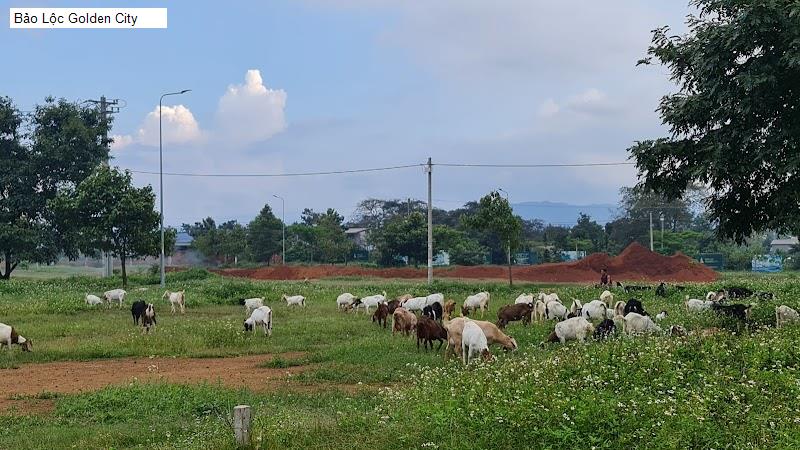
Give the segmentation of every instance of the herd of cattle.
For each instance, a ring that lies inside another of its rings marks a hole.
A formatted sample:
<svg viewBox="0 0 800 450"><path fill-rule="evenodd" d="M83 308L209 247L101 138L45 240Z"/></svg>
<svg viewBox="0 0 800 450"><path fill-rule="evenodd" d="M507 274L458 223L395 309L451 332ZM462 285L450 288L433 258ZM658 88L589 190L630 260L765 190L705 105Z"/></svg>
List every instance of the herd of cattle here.
<svg viewBox="0 0 800 450"><path fill-rule="evenodd" d="M573 298L568 308L556 292L521 293L512 304L504 305L498 310L496 323L469 318L478 314L483 320L491 298L489 292L481 292L468 296L461 305L458 317L454 317L457 306L455 300L446 300L440 292L416 298L408 293L388 301L386 292L361 298L346 292L336 298L337 309L341 311L363 311L366 316L373 310L372 321L385 328L391 318L392 334L416 335L417 348L433 349L434 341L438 342L438 351L446 341L445 358L453 351L460 351L465 364L475 356L491 359L489 345L497 344L507 350L517 349L517 341L505 333L506 325L519 320L526 325L532 322L556 321L552 331L541 345L551 342L584 341L588 336L599 340L613 337L619 329L624 334L664 333L678 336L688 334L686 328L674 324L665 331L657 324L668 315L666 309L651 317L640 300L631 297L628 301L617 300L611 291L605 289L597 299L585 302ZM741 287L731 287L717 291L708 292L704 299L694 299L686 294L684 305L688 313L711 311L744 322L748 320L753 304L727 303L732 299L742 299L753 297L772 299L775 295L765 292L757 292ZM272 335L273 323L272 309L264 304L265 298L239 299L245 310L244 329L249 332L260 326L268 337ZM157 324L154 305L138 299L130 305L133 322L147 332ZM25 351L32 351L32 341L20 336L13 327L0 323L0 345L18 344ZM122 307L127 292L121 288L103 292L102 298L91 294L84 296L88 305L117 304ZM166 291L161 298L170 302L172 313L186 313L185 291ZM800 321L798 311L782 304L775 309L776 326L781 327L790 322ZM289 306L306 307L306 299L303 295L283 296L282 300ZM653 288L648 286L625 286L619 283L617 287L627 294ZM666 296L667 286L662 282L655 290L657 296ZM709 328L697 331L703 335L715 333L718 329Z"/></svg>

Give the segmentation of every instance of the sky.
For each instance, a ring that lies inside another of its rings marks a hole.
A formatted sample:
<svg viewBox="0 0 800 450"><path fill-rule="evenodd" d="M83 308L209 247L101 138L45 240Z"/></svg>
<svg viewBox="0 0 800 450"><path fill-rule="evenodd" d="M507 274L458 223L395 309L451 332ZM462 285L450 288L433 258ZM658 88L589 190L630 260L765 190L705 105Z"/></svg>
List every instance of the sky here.
<svg viewBox="0 0 800 450"><path fill-rule="evenodd" d="M661 96L675 90L664 67L635 65L645 55L652 29L668 24L679 33L690 10L687 2L659 0L636 1L514 0L416 0L174 1L170 2L15 0L4 7L167 6L170 27L162 30L27 30L0 28L4 70L0 70L0 95L9 95L22 110L30 110L48 95L78 101L104 96L120 99L121 109L114 117L112 164L133 171L136 185L158 185L158 172L158 100L162 93L191 89L186 95L166 97L162 111L164 172L205 174L270 174L345 170L419 164L430 158L436 163L495 164L553 164L627 161L627 150L635 141L667 135L655 110ZM248 223L266 203L280 216L282 195L288 222L298 219L303 208L322 210L331 207L350 219L358 202L366 198L427 198L426 174L420 166L402 169L340 175L277 178L191 177L164 176L165 223L176 226L213 216L218 222L233 219ZM502 187L512 202L546 201L576 204L617 203L619 187L636 184L636 170L631 166L541 169L433 167L433 205L448 210Z"/></svg>

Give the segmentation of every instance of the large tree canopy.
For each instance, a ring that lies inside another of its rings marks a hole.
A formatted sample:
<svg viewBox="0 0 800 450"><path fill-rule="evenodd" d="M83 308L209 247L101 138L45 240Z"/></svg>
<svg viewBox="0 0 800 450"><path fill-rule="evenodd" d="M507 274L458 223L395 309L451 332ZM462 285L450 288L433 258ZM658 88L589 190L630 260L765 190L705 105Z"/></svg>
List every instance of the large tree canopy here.
<svg viewBox="0 0 800 450"><path fill-rule="evenodd" d="M45 103L37 106L32 114L22 114L9 98L3 96L0 100L0 259L4 262L0 278L8 278L20 261L50 262L55 260L65 245L60 236L53 233L52 223L55 218L47 205L61 190L74 188L109 156L105 135L110 122L103 122L96 110L62 100L46 99Z"/></svg>
<svg viewBox="0 0 800 450"><path fill-rule="evenodd" d="M630 149L640 173L642 186L662 194L669 199L679 198L691 183L699 183L710 188L707 203L712 220L718 223L717 231L720 236L741 241L752 233L771 229L781 232L800 233L800 213L798 209L800 196L800 79L800 3L793 0L696 0L699 14L688 17L689 32L683 35L673 37L668 26L655 30L647 59L639 61L646 64L655 60L670 70L672 79L679 87L678 92L662 98L658 111L671 131L671 137L639 142Z"/></svg>
<svg viewBox="0 0 800 450"><path fill-rule="evenodd" d="M160 215L155 210L155 196L150 185L139 188L133 186L130 173L107 167L101 166L74 189L65 190L49 203L57 218L55 229L60 235L69 236L65 250L68 255L74 257L78 251L90 255L95 255L99 252L110 252L116 257L120 258L123 282L123 286L127 286L127 261L134 258L149 256L158 256L160 252ZM165 234L165 251L169 254L174 247L175 237L175 229L169 229Z"/></svg>

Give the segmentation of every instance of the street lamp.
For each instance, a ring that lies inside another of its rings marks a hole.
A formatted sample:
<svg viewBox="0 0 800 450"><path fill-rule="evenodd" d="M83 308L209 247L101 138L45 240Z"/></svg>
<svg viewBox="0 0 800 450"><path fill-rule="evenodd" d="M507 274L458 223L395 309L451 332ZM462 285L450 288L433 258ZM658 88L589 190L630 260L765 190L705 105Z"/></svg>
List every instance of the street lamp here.
<svg viewBox="0 0 800 450"><path fill-rule="evenodd" d="M174 95L180 95L192 91L187 89L177 92L166 93L161 96L159 102L159 175L160 219L160 284L161 288L165 288L165 260L164 227L164 206L163 183L163 156L162 133L162 104L164 97Z"/></svg>
<svg viewBox="0 0 800 450"><path fill-rule="evenodd" d="M280 199L282 202L282 264L285 265L286 256L285 249L285 202L283 197L273 194L273 197Z"/></svg>

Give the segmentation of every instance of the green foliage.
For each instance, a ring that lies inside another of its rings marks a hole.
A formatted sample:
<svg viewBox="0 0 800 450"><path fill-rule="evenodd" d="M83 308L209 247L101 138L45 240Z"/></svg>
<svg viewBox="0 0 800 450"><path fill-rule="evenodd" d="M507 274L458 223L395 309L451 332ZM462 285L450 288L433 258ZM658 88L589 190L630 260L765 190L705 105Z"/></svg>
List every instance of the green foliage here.
<svg viewBox="0 0 800 450"><path fill-rule="evenodd" d="M522 223L519 217L515 216L508 200L500 196L499 192L493 191L479 200L477 212L470 216L464 216L463 220L466 226L494 234L497 238L506 248L509 280L509 284L512 283L511 260L511 253L520 245L522 228Z"/></svg>
<svg viewBox="0 0 800 450"><path fill-rule="evenodd" d="M23 115L9 97L0 97L0 260L4 260L4 267L0 268L0 279L6 278L22 260L45 263L55 261L60 251L71 243L52 231L52 220L57 219L47 205L61 190L73 188L91 173L108 155L108 147L104 137L111 122L103 122L95 109L51 98L45 99L45 104L37 105L33 114Z"/></svg>
<svg viewBox="0 0 800 450"><path fill-rule="evenodd" d="M247 228L247 243L253 258L255 261L269 264L272 256L280 252L282 243L282 222L273 213L268 203L253 220L249 224Z"/></svg>
<svg viewBox="0 0 800 450"><path fill-rule="evenodd" d="M68 255L75 257L78 250L84 254L95 255L101 252L110 252L121 261L123 286L127 285L126 261L133 258L148 256L156 256L160 254L160 216L155 210L155 197L151 185L139 188L133 187L130 172L122 172L115 168L101 166L91 175L84 180L73 190L64 190L50 205L59 219L55 225L60 235L69 237ZM175 231L171 230L165 236L165 249L174 249Z"/></svg>
<svg viewBox="0 0 800 450"><path fill-rule="evenodd" d="M484 264L488 250L475 239L471 238L466 232L446 226L436 225L433 230L434 252L442 250L449 252L451 264L460 265L477 265Z"/></svg>
<svg viewBox="0 0 800 450"><path fill-rule="evenodd" d="M406 216L397 217L385 224L382 229L373 231L370 238L375 243L380 255L379 260L380 265L395 265L400 257L409 257L409 263L416 266L427 260L427 225L425 217L420 212L414 212Z"/></svg>
<svg viewBox="0 0 800 450"><path fill-rule="evenodd" d="M643 181L642 186L672 199L679 198L689 185L699 183L710 187L707 203L712 221L718 223L717 234L741 242L753 233L771 230L796 235L800 232L800 220L796 200L800 194L800 183L797 178L799 162L794 156L800 140L800 123L792 105L800 104L800 92L795 85L800 74L798 5L792 0L760 2L737 0L697 0L695 4L700 13L687 18L689 32L675 36L668 27L656 28L644 64L654 59L669 70L680 91L663 97L658 108L663 122L670 127L671 137L640 142L630 148Z"/></svg>
<svg viewBox="0 0 800 450"><path fill-rule="evenodd" d="M192 246L195 248L209 260L215 263L226 264L233 261L238 257L245 255L247 248L247 229L235 220L228 221L218 226L212 217L208 217L201 222L197 222L193 225L183 224L183 229L193 237Z"/></svg>
<svg viewBox="0 0 800 450"><path fill-rule="evenodd" d="M158 331L145 336L130 323L129 309L90 308L81 301L84 294L118 286L119 279L87 278L41 281L14 279L0 285L0 306L7 321L35 341L34 353L0 351L0 368L51 361L83 360L133 356L190 357L264 355L262 370L277 370L271 382L236 391L215 383L197 385L129 382L123 375L118 386L81 394L43 393L34 397L54 400L56 410L45 415L20 416L9 410L0 415L0 448L41 448L44 435L49 448L231 448L229 416L233 404L246 403L254 407L253 442L256 448L519 448L521 444L553 448L604 448L641 447L645 441L661 448L795 448L800 441L797 379L800 372L799 326L774 329L774 307L782 303L797 308L800 291L797 275L730 275L713 284L688 284L685 291L669 290L667 298L657 298L651 290L637 294L649 311L669 310L662 328L678 323L693 331L713 326L728 330L710 337L615 337L608 341L538 347L554 323L512 324L506 330L521 346L515 353L495 352L496 361L464 369L455 359L445 362L439 352L417 351L414 341L378 328L364 315L337 313L334 299L345 290L361 296L385 290L390 298L406 292L418 296L435 290L460 302L468 294L486 290L492 294L488 319L522 292L555 291L563 298L595 299L601 290L585 286L549 286L526 284L514 288L492 281L436 280L431 287L423 282L383 280L327 280L315 282L266 282L223 278L203 270L169 273L167 289L187 289L187 315L169 315L155 276L133 275L130 282L147 289L133 295L154 302L159 313ZM752 326L744 329L711 313L689 314L682 305L683 296L702 297L705 292L732 285L776 293L777 300L755 300ZM240 331L243 312L237 298L263 295L275 313L275 332L271 338ZM281 293L306 294L309 307L292 310L279 301ZM291 367L304 369L293 376L276 375Z"/></svg>

